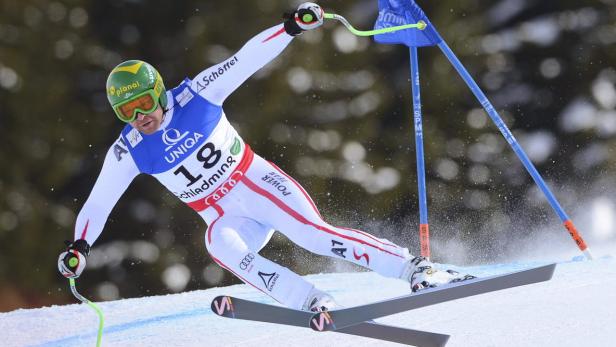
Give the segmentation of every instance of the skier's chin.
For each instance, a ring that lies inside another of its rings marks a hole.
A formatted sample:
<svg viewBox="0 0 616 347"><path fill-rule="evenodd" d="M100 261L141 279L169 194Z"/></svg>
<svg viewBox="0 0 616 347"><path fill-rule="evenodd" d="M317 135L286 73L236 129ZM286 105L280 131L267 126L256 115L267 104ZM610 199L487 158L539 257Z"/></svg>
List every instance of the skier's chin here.
<svg viewBox="0 0 616 347"><path fill-rule="evenodd" d="M154 133L158 130L160 123L155 119L150 120L152 121L147 122L142 125L137 125L136 127L138 131L144 134L149 135Z"/></svg>
<svg viewBox="0 0 616 347"><path fill-rule="evenodd" d="M155 133L159 128L162 122L162 112L157 112L158 110L149 115L145 116L145 118L131 122L131 125L140 132L144 134L149 135Z"/></svg>

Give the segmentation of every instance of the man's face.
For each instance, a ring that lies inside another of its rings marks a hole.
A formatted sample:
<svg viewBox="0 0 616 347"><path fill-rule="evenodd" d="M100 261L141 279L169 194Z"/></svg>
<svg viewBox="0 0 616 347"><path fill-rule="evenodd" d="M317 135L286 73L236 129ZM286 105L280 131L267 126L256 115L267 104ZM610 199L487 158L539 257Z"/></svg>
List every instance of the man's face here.
<svg viewBox="0 0 616 347"><path fill-rule="evenodd" d="M131 126L136 129L140 132L147 135L153 134L155 132L159 129L163 119L163 111L160 105L152 113L146 114L138 113L136 119L132 122L130 122Z"/></svg>

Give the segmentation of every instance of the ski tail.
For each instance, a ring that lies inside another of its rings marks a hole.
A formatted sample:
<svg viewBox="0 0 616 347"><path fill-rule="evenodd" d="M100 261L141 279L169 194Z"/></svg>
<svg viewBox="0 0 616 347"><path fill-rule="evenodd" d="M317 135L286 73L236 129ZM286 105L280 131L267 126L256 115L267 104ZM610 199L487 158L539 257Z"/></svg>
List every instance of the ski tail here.
<svg viewBox="0 0 616 347"><path fill-rule="evenodd" d="M212 300L211 306L211 310L217 315L229 318L235 318L235 310L233 305L233 301L232 297L228 296L219 296Z"/></svg>
<svg viewBox="0 0 616 347"><path fill-rule="evenodd" d="M212 302L211 307L214 314L229 318L272 323L289 326L308 328L308 323L314 312L301 311L242 299L229 296L218 296ZM431 347L440 347L445 346L450 336L448 335L381 324L368 320L346 328L336 330L336 333L351 335L408 345Z"/></svg>

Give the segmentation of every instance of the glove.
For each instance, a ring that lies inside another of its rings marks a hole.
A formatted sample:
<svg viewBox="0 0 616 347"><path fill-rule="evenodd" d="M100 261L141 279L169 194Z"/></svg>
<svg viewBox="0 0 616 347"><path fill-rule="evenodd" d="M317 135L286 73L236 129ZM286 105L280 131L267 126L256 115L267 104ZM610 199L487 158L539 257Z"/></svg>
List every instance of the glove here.
<svg viewBox="0 0 616 347"><path fill-rule="evenodd" d="M286 32L292 36L296 36L302 33L303 31L315 29L323 24L324 16L324 10L318 5L311 2L305 2L299 6L297 10L291 13L285 13L283 17L285 19L284 26Z"/></svg>
<svg viewBox="0 0 616 347"><path fill-rule="evenodd" d="M78 278L86 267L86 256L88 256L90 252L90 245L82 238L71 243L70 241L65 241L67 249L59 255L58 262L58 270L65 278Z"/></svg>

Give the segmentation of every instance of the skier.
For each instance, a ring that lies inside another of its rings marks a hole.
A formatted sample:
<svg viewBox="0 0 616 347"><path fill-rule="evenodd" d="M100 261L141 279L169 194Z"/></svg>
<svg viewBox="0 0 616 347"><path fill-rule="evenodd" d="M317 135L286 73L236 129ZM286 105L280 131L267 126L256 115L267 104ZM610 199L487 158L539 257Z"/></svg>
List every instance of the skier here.
<svg viewBox="0 0 616 347"><path fill-rule="evenodd" d="M100 174L88 198L77 217L73 243L67 241L67 248L58 258L58 269L66 278L78 278L85 267L90 247L98 238L113 207L134 178L141 173L152 175L182 201L195 210L208 225L205 235L206 248L214 261L247 283L291 308L314 311L327 310L337 306L333 298L290 270L257 254L278 229L296 244L316 254L340 258L373 270L382 275L409 281L412 291L473 277L449 270L440 272L425 258L411 256L407 249L359 230L332 226L325 222L307 192L291 177L274 164L265 160L253 152L227 120L222 105L226 98L255 72L279 55L295 36L323 25L324 12L319 5L308 2L302 4L280 24L266 30L252 38L232 57L199 73L194 79L186 79L170 91L166 90L161 76L150 64L139 60L124 61L110 72L106 86L108 99L117 117L126 124L118 138L108 151Z"/></svg>

